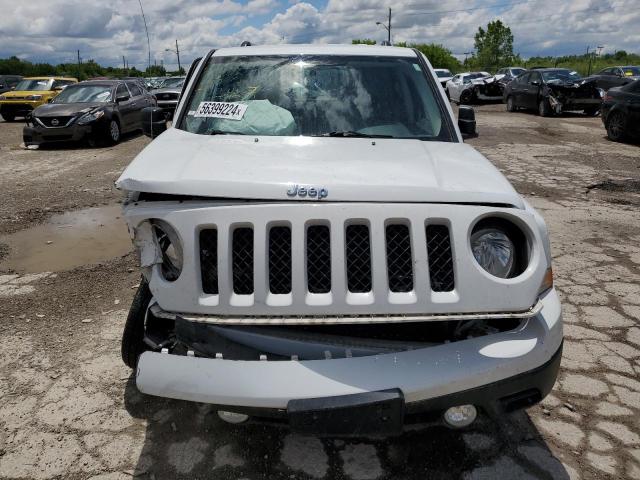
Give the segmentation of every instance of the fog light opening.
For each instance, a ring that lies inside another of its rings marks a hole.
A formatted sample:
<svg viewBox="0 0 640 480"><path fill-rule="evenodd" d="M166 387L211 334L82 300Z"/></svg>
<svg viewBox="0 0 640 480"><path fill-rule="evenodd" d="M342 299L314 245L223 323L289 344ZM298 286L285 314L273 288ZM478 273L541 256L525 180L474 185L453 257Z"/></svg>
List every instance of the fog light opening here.
<svg viewBox="0 0 640 480"><path fill-rule="evenodd" d="M469 404L467 405L461 405L448 408L444 413L444 421L450 426L454 428L463 428L468 426L473 423L477 416L477 410L475 406Z"/></svg>
<svg viewBox="0 0 640 480"><path fill-rule="evenodd" d="M244 414L219 410L217 413L220 419L228 423L233 424L240 424L248 421L249 417L248 415Z"/></svg>

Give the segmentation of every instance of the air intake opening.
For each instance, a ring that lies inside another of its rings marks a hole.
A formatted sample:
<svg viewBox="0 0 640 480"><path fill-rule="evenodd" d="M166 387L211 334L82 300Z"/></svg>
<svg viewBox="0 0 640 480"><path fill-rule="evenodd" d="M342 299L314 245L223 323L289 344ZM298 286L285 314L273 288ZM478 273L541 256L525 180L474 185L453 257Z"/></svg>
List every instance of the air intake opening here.
<svg viewBox="0 0 640 480"><path fill-rule="evenodd" d="M455 285L452 253L451 246L450 235L448 227L443 225L428 225L426 228L426 236L429 270L431 289L435 292L445 292L452 291Z"/></svg>
<svg viewBox="0 0 640 480"><path fill-rule="evenodd" d="M254 284L253 280L254 274L254 249L253 228L238 228L233 231L232 250L233 292L239 295L248 295L254 293Z"/></svg>
<svg viewBox="0 0 640 480"><path fill-rule="evenodd" d="M200 250L200 259L201 277L203 292L209 294L218 294L218 259L217 248L218 246L217 229L205 229L200 232L199 240Z"/></svg>
<svg viewBox="0 0 640 480"><path fill-rule="evenodd" d="M393 224L386 227L386 246L387 266L388 282L390 291L395 292L408 292L413 290L413 266L409 226L401 224Z"/></svg>
<svg viewBox="0 0 640 480"><path fill-rule="evenodd" d="M330 230L328 226L324 225L314 225L307 228L307 285L309 293L319 294L331 292L331 268L330 237Z"/></svg>
<svg viewBox="0 0 640 480"><path fill-rule="evenodd" d="M291 246L291 229L286 226L278 226L270 229L269 234L269 284L270 292L274 294L289 294L292 290L292 268L291 257L292 253Z"/></svg>
<svg viewBox="0 0 640 480"><path fill-rule="evenodd" d="M349 225L346 229L346 256L347 276L348 290L353 293L361 293L370 292L372 288L371 254L369 226L359 224L357 225Z"/></svg>

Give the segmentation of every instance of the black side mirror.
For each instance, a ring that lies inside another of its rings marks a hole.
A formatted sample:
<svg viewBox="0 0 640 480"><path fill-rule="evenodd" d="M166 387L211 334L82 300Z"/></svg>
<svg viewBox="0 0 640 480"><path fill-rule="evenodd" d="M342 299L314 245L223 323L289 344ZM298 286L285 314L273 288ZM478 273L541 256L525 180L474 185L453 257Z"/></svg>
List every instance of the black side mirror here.
<svg viewBox="0 0 640 480"><path fill-rule="evenodd" d="M128 101L130 99L129 95L122 95L115 98L117 103Z"/></svg>
<svg viewBox="0 0 640 480"><path fill-rule="evenodd" d="M463 138L474 138L478 136L476 129L475 111L472 107L464 105L460 105L458 112L458 125L459 129L462 134Z"/></svg>
<svg viewBox="0 0 640 480"><path fill-rule="evenodd" d="M155 138L167 129L167 125L166 114L162 108L154 107L146 107L141 110L142 120L142 127L144 135L145 135L151 138Z"/></svg>

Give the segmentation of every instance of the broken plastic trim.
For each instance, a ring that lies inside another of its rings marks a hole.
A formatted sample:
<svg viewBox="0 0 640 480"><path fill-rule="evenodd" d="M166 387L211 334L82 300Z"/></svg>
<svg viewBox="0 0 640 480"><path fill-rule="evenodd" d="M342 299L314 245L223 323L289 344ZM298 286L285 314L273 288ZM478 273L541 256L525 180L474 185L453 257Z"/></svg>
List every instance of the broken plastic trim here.
<svg viewBox="0 0 640 480"><path fill-rule="evenodd" d="M189 322L223 325L319 325L352 324L399 323L434 321L486 320L503 319L524 319L532 317L541 312L543 304L539 301L527 311L517 312L476 313L441 314L421 315L373 315L351 316L311 316L289 317L267 316L243 317L181 314L164 311L157 303L149 308L154 316L167 319L174 320L178 317Z"/></svg>

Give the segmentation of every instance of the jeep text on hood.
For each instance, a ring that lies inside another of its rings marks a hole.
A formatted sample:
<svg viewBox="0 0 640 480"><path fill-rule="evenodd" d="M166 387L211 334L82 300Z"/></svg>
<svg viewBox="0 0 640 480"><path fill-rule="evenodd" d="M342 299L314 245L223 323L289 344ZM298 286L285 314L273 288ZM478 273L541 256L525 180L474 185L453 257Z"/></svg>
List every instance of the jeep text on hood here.
<svg viewBox="0 0 640 480"><path fill-rule="evenodd" d="M150 143L123 173L116 185L128 193L124 211L144 276L124 328L122 351L125 364L136 368L137 387L144 393L219 405L221 419L238 424L251 416L286 422L295 431L336 434L397 433L424 412L437 412L450 427L468 426L480 411L509 411L536 403L550 391L558 372L562 343L560 302L553 286L548 235L543 219L521 198L491 163L463 141L449 104L427 59L415 50L395 47L298 45L232 48L211 52L190 75L176 112L174 126ZM152 108L143 114L152 122L161 115Z"/></svg>

